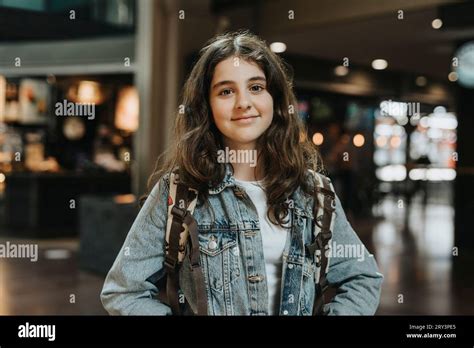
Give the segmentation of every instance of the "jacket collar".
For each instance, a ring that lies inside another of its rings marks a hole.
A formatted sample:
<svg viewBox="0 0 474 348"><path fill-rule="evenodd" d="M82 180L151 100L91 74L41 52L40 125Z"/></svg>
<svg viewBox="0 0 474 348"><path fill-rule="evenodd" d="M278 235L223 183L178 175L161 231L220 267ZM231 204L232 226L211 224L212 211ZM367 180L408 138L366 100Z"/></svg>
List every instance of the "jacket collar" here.
<svg viewBox="0 0 474 348"><path fill-rule="evenodd" d="M231 164L229 163L225 163L225 173L224 178L221 183L216 186L211 186L209 183L209 194L218 194L226 188L229 187L235 186L235 179L233 175L233 169Z"/></svg>
<svg viewBox="0 0 474 348"><path fill-rule="evenodd" d="M313 218L313 199L303 192L300 186L289 196L293 201L294 206L297 213ZM225 173L224 178L221 183L216 186L211 186L209 183L209 194L218 194L228 187L236 187L235 179L233 175L234 171L232 165L229 163L225 163ZM308 171L307 176L315 175Z"/></svg>

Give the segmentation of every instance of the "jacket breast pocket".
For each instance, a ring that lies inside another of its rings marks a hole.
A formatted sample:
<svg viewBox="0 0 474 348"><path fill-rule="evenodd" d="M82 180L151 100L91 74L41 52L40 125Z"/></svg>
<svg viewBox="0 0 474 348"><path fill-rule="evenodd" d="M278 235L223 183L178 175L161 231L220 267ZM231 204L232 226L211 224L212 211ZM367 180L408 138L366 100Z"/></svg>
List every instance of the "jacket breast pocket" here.
<svg viewBox="0 0 474 348"><path fill-rule="evenodd" d="M199 229L200 256L204 274L207 285L212 290L220 292L227 286L236 280L240 276L239 253L239 249L237 239L237 232L229 230L211 230Z"/></svg>

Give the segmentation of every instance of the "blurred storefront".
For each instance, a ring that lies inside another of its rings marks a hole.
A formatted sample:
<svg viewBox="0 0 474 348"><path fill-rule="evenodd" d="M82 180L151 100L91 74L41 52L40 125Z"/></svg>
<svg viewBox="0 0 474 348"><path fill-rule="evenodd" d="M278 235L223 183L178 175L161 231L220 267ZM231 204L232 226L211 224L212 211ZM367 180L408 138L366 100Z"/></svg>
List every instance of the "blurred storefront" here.
<svg viewBox="0 0 474 348"><path fill-rule="evenodd" d="M131 194L131 160L133 156L133 135L138 128L139 114L139 102L133 74L128 68L133 57L135 22L135 1L77 1L73 3L60 1L1 1L0 18L5 25L1 35L2 65L0 71L0 188L3 215L2 224L8 233L14 236L44 237L77 235L80 196L87 194ZM20 28L17 24L23 21L30 24Z"/></svg>

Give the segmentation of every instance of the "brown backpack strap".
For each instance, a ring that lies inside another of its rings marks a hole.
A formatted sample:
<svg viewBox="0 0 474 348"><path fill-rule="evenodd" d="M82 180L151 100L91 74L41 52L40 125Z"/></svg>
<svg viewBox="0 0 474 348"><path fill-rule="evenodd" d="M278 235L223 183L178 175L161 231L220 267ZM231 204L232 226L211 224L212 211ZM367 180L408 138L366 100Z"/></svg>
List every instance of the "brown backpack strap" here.
<svg viewBox="0 0 474 348"><path fill-rule="evenodd" d="M179 271L186 253L186 246L189 242L190 248L188 249L193 281L195 287L197 303L197 315L207 315L207 297L203 274L200 262L200 254L199 247L198 230L196 222L192 215L197 201L197 191L189 188L179 183L178 174L172 173L170 177L170 189L167 230L166 235L166 243L167 247L165 261L165 266L167 273L167 278L166 291L169 304L174 315L183 315L179 301Z"/></svg>
<svg viewBox="0 0 474 348"><path fill-rule="evenodd" d="M195 286L197 306L197 315L207 315L207 297L206 290L203 273L200 262L200 255L198 234L198 230L196 222L188 212L185 222L189 226L190 246L190 255L189 253L193 282Z"/></svg>
<svg viewBox="0 0 474 348"><path fill-rule="evenodd" d="M323 175L318 175L322 183L322 187L316 187L316 191L324 195L322 208L323 212L321 223L319 223L317 214L319 209L317 206L318 199L317 198L318 194L315 194L314 207L314 216L316 224L320 227L320 231L316 236L313 250L316 255L316 266L320 268L319 279L316 286L317 293L313 307L313 315L323 315L324 299L324 294L328 287L327 274L329 266L329 261L327 253L330 247L330 242L332 238L332 233L331 229L333 224L333 216L335 209L335 194L329 179Z"/></svg>
<svg viewBox="0 0 474 348"><path fill-rule="evenodd" d="M178 296L179 284L179 269L181 264L178 259L180 250L180 236L184 229L183 225L185 216L187 212L175 205L171 209L172 218L171 221L171 225L169 233L168 248L164 263L167 273L167 279L166 290L169 304L174 315L180 315L181 313ZM178 184L175 197L177 202L185 198L188 192L187 188L182 185Z"/></svg>

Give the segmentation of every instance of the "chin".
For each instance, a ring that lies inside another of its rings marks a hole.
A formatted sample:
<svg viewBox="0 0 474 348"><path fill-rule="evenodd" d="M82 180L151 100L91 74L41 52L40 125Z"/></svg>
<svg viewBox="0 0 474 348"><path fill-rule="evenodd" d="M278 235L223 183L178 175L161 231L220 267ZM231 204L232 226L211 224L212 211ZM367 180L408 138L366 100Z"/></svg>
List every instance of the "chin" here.
<svg viewBox="0 0 474 348"><path fill-rule="evenodd" d="M238 142L244 144L255 142L257 141L258 137L259 136L251 136L253 137L241 138L235 140Z"/></svg>
<svg viewBox="0 0 474 348"><path fill-rule="evenodd" d="M238 138L231 138L234 143L243 145L255 142L257 141L257 138L244 138L246 139Z"/></svg>

